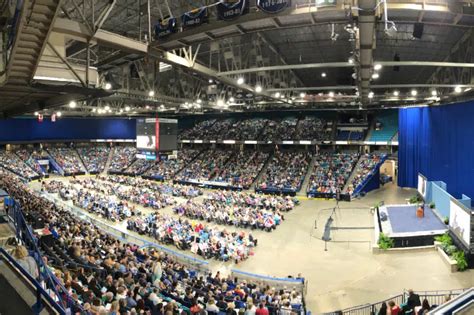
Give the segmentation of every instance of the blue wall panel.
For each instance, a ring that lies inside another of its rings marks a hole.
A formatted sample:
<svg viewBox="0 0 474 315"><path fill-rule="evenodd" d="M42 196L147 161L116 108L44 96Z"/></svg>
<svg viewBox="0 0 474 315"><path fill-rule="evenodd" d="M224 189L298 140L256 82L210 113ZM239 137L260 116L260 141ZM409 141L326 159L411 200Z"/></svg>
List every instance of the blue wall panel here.
<svg viewBox="0 0 474 315"><path fill-rule="evenodd" d="M474 102L463 103L440 106L399 109L399 171L398 182L401 187L416 187L418 171L432 181L442 181L446 183L449 193L459 199L463 193L469 196L474 196L474 187L471 183L474 178Z"/></svg>
<svg viewBox="0 0 474 315"><path fill-rule="evenodd" d="M53 123L49 118L45 118L42 124L35 119L14 119L0 120L0 142L30 141L49 140L72 140L109 139L136 139L136 123L135 119L86 119L62 118Z"/></svg>

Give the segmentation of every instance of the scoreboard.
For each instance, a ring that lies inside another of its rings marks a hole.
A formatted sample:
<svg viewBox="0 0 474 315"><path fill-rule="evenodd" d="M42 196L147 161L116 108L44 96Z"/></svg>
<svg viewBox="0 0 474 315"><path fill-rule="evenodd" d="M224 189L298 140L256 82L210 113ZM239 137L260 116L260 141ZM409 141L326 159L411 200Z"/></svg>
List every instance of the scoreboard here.
<svg viewBox="0 0 474 315"><path fill-rule="evenodd" d="M178 121L175 119L153 118L138 118L136 126L136 132L137 136L136 141L138 151L151 152L168 152L177 150L178 146L177 135L178 137Z"/></svg>

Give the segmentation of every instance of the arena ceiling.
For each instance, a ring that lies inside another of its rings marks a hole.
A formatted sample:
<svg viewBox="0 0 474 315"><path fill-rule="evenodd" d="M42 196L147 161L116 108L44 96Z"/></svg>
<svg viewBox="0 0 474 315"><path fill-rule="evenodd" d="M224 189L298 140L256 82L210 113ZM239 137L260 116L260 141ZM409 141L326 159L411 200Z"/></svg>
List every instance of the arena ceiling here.
<svg viewBox="0 0 474 315"><path fill-rule="evenodd" d="M209 8L209 23L183 30L159 39L149 36L158 20L170 16L179 17L184 13L201 6L212 6L216 0L98 0L63 0L58 2L59 9L50 30L52 35L61 33L65 38L65 61L72 67L97 70L97 81L83 85L75 107L63 106L61 110L66 115L154 115L157 111L168 115L183 114L199 114L216 111L231 112L252 110L333 109L371 109L424 104L433 105L471 98L473 86L474 7L472 1L415 0L338 0L335 5L324 5L321 1L293 0L290 7L274 15L257 10L255 0L251 0L249 13L229 21L217 20L214 6ZM4 113L10 114L43 110L47 101L39 102L35 109L34 99L31 106ZM414 28L417 23L424 26L421 36L414 38ZM41 90L33 79L29 85ZM91 93L92 89L99 89L101 94Z"/></svg>

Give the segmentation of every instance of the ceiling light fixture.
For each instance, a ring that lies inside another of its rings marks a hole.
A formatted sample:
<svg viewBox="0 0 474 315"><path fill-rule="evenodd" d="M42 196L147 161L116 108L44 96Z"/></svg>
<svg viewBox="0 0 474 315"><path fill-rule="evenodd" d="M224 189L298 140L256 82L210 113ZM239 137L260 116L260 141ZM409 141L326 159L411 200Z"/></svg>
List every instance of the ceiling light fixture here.
<svg viewBox="0 0 474 315"><path fill-rule="evenodd" d="M374 96L374 92L370 91L372 92L369 92L368 97L370 99L372 99Z"/></svg>
<svg viewBox="0 0 474 315"><path fill-rule="evenodd" d="M245 82L243 77L239 77L237 80L237 84L240 85L241 85Z"/></svg>
<svg viewBox="0 0 474 315"><path fill-rule="evenodd" d="M322 72L321 75L321 77L325 78L327 75L325 72Z"/></svg>
<svg viewBox="0 0 474 315"><path fill-rule="evenodd" d="M378 73L373 73L372 75L372 79L378 79L380 77Z"/></svg>
<svg viewBox="0 0 474 315"><path fill-rule="evenodd" d="M335 97L334 96L334 91L333 93L332 91L328 93L328 96L331 98Z"/></svg>
<svg viewBox="0 0 474 315"><path fill-rule="evenodd" d="M224 101L222 99L218 99L217 102L217 106L222 107L224 106Z"/></svg>
<svg viewBox="0 0 474 315"><path fill-rule="evenodd" d="M154 97L155 96L155 92L152 90L150 90L148 94L150 98L151 97Z"/></svg>
<svg viewBox="0 0 474 315"><path fill-rule="evenodd" d="M274 98L280 98L281 95L280 92L276 92L274 96L276 97Z"/></svg>
<svg viewBox="0 0 474 315"><path fill-rule="evenodd" d="M432 96L437 96L437 91L436 90L432 90L431 93Z"/></svg>
<svg viewBox="0 0 474 315"><path fill-rule="evenodd" d="M56 114L57 117L61 117L62 115L62 114L59 110Z"/></svg>
<svg viewBox="0 0 474 315"><path fill-rule="evenodd" d="M109 107L108 105L103 108L107 111L111 110L110 109L110 105Z"/></svg>
<svg viewBox="0 0 474 315"><path fill-rule="evenodd" d="M397 97L399 96L399 91L394 91L393 94L396 98Z"/></svg>
<svg viewBox="0 0 474 315"><path fill-rule="evenodd" d="M202 103L202 100L201 99L197 99L197 103L200 104Z"/></svg>
<svg viewBox="0 0 474 315"><path fill-rule="evenodd" d="M300 94L300 98L305 98L306 94L305 92L301 92Z"/></svg>
<svg viewBox="0 0 474 315"><path fill-rule="evenodd" d="M37 116L40 114L38 112L34 112L34 115Z"/></svg>
<svg viewBox="0 0 474 315"><path fill-rule="evenodd" d="M69 107L71 108L75 108L77 105L78 104L74 101L72 101L69 103Z"/></svg>
<svg viewBox="0 0 474 315"><path fill-rule="evenodd" d="M456 86L454 90L456 93L461 93L462 92L462 88L460 86Z"/></svg>
<svg viewBox="0 0 474 315"><path fill-rule="evenodd" d="M111 84L107 82L105 85L105 89L108 90L109 90L113 87L112 86Z"/></svg>
<svg viewBox="0 0 474 315"><path fill-rule="evenodd" d="M412 96L417 96L417 92L418 94L417 90L413 90L415 89L411 90L411 92L410 92Z"/></svg>
<svg viewBox="0 0 474 315"><path fill-rule="evenodd" d="M130 109L130 106L126 106L125 109L127 112L130 111L131 107Z"/></svg>
<svg viewBox="0 0 474 315"><path fill-rule="evenodd" d="M234 97L230 97L229 102L234 103L232 102L236 102L235 101Z"/></svg>
<svg viewBox="0 0 474 315"><path fill-rule="evenodd" d="M255 90L257 93L261 93L263 89L261 85L257 85L255 89Z"/></svg>
<svg viewBox="0 0 474 315"><path fill-rule="evenodd" d="M382 69L382 65L380 64L375 64L374 66L374 70L378 71Z"/></svg>

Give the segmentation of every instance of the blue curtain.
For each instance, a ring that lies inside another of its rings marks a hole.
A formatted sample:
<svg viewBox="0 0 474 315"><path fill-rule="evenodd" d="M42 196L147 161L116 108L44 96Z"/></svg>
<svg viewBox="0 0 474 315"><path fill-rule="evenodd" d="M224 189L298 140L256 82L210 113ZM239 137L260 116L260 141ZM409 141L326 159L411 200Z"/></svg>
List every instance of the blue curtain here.
<svg viewBox="0 0 474 315"><path fill-rule="evenodd" d="M474 187L471 183L474 178L474 101L440 106L399 109L399 165L398 184L402 187L417 187L417 172L423 173L430 181L442 181L446 183L448 192L459 199L463 193L469 196L474 196Z"/></svg>

